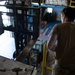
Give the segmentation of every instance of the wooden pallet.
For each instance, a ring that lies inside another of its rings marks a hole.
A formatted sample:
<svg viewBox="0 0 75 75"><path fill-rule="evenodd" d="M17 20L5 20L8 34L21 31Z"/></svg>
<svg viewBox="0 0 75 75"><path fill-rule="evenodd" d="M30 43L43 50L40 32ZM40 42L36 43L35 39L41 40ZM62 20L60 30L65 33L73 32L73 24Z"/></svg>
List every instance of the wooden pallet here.
<svg viewBox="0 0 75 75"><path fill-rule="evenodd" d="M32 66L27 65L17 61L11 60L7 58L0 56L0 75L32 75L32 74L34 67Z"/></svg>

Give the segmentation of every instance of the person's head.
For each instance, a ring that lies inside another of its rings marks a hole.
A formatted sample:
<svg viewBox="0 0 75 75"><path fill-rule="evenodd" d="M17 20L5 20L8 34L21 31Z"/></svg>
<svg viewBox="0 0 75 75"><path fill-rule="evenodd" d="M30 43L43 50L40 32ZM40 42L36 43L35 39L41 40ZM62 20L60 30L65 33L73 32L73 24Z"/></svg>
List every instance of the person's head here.
<svg viewBox="0 0 75 75"><path fill-rule="evenodd" d="M74 21L75 17L75 9L70 7L66 7L62 10L61 19L62 23L72 21Z"/></svg>

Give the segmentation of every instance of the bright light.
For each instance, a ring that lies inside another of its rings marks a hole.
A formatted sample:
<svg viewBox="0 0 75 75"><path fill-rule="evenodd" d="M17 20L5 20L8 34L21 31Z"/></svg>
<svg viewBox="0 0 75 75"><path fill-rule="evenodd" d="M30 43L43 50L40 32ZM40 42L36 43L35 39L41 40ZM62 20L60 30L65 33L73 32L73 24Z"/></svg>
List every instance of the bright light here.
<svg viewBox="0 0 75 75"><path fill-rule="evenodd" d="M0 5L4 5L6 1L2 1L1 0Z"/></svg>
<svg viewBox="0 0 75 75"><path fill-rule="evenodd" d="M7 31L3 31L5 32L1 35L0 36L0 56L3 56L10 59L13 59L13 54L15 50L15 40L12 36L11 38L12 34L12 32ZM10 25L10 17L7 16L6 13L2 13L2 18L4 26L6 26ZM9 10L4 6L0 6L0 12L8 12ZM0 5L4 5L6 1L2 1L1 0Z"/></svg>
<svg viewBox="0 0 75 75"><path fill-rule="evenodd" d="M47 12L50 13L52 13L53 9L51 8L47 8Z"/></svg>
<svg viewBox="0 0 75 75"><path fill-rule="evenodd" d="M2 15L3 23L5 27L10 25L10 17L7 16L6 13L3 13ZM4 6L0 6L0 10L1 8L0 12L8 12L9 10ZM6 1L2 1L1 3L0 1L0 5L4 5Z"/></svg>

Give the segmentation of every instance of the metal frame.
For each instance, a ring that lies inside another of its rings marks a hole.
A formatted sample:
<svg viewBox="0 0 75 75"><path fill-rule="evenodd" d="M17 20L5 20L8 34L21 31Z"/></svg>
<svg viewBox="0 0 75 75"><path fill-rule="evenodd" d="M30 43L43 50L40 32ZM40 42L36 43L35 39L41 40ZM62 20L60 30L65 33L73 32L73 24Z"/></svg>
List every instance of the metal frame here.
<svg viewBox="0 0 75 75"><path fill-rule="evenodd" d="M47 52L47 44L45 42L43 49L44 49L43 53L43 57L42 66L42 75L46 75L46 70L52 71L52 68L48 67L46 64Z"/></svg>
<svg viewBox="0 0 75 75"><path fill-rule="evenodd" d="M8 1L11 1L11 0L9 0L7 1L8 0L5 0L8 2L7 3L4 5L0 5L1 6L5 6L9 9L12 9L13 10L12 14L11 12L1 12L3 13L7 13L7 15L11 17L11 15L14 19L14 26L13 27L9 26L11 27L4 27L4 30L6 30L14 32L15 43L16 47L16 58L18 56L20 52L25 48L23 47L26 47L29 41L32 39L34 40L38 38L39 34L40 19L40 15L39 17L40 11L40 7L34 7L28 6L24 4L24 0L21 1L21 4L16 4L16 0L13 0L12 1L13 1L13 4L8 3L10 2ZM28 14L26 13L30 10L30 11L34 10L32 11L37 11L38 14L30 14L32 13ZM31 31L32 30L28 30L28 26L29 24L33 24L33 30ZM28 17L29 17L32 16L33 17L33 21L32 22L28 22ZM21 14L18 13L18 10L21 10Z"/></svg>
<svg viewBox="0 0 75 75"><path fill-rule="evenodd" d="M75 1L74 0L70 0L70 7L71 7L75 8Z"/></svg>

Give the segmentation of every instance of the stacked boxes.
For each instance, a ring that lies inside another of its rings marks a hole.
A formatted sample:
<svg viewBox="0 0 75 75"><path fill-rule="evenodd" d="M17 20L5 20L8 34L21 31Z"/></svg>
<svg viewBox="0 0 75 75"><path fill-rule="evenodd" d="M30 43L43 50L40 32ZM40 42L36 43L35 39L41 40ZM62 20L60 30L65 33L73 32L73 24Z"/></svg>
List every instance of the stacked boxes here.
<svg viewBox="0 0 75 75"><path fill-rule="evenodd" d="M45 43L46 45L49 38L47 37L49 36L39 36L39 37L35 44L33 48L38 49L40 53L41 52L43 51L43 47Z"/></svg>
<svg viewBox="0 0 75 75"><path fill-rule="evenodd" d="M51 4L58 5L58 1L56 0L46 0L45 3L47 4Z"/></svg>
<svg viewBox="0 0 75 75"><path fill-rule="evenodd" d="M69 0L46 0L45 3L46 4L50 4L57 5L61 5L68 6Z"/></svg>
<svg viewBox="0 0 75 75"><path fill-rule="evenodd" d="M58 5L61 5L68 6L69 0L58 0Z"/></svg>
<svg viewBox="0 0 75 75"><path fill-rule="evenodd" d="M45 43L47 43L48 37L46 36L39 36L39 37L32 49L31 48L29 60L29 64L35 67L37 67L39 63L41 63L43 55L43 51L44 49L43 48Z"/></svg>

